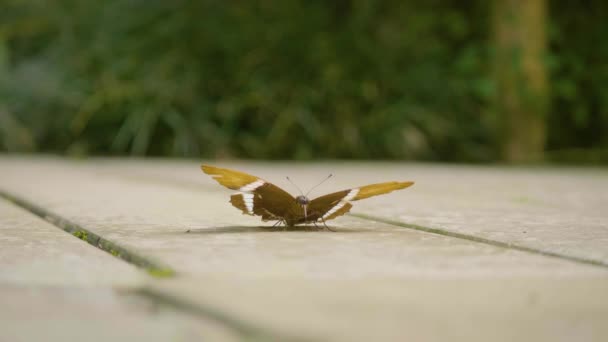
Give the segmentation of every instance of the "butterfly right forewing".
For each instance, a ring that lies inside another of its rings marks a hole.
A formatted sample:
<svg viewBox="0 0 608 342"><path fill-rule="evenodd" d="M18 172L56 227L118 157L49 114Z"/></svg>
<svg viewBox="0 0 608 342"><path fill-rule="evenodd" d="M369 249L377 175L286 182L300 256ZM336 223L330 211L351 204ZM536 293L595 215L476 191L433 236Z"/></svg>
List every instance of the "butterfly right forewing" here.
<svg viewBox="0 0 608 342"><path fill-rule="evenodd" d="M308 207L308 211L310 212L310 216L308 220L316 221L321 220L329 220L344 214L348 212L352 206L348 201L350 200L348 197L350 192L354 190L344 190L316 198L311 201Z"/></svg>
<svg viewBox="0 0 608 342"><path fill-rule="evenodd" d="M348 213L352 207L351 201L355 201L391 192L395 190L403 189L411 186L414 182L386 182L384 183L373 184L351 189L341 191L322 196L311 201L309 207L311 214L310 220L321 220L326 221Z"/></svg>

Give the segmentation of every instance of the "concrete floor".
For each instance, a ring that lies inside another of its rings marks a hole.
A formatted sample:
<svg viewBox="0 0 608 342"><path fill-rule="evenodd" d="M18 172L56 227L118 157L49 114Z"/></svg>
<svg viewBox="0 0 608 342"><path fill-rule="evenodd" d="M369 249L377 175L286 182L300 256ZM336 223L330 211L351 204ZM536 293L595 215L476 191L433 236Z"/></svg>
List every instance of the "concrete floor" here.
<svg viewBox="0 0 608 342"><path fill-rule="evenodd" d="M411 179L417 183L408 189L352 203L352 213L327 223L337 232L300 229L283 231L268 229L273 224L243 214L228 203L230 192L201 172L197 161L110 159L68 160L50 157L0 157L0 162L0 287L0 341L65 340L95 339L131 340L138 337L150 340L345 340L486 341L605 341L608 335L608 172L602 169L532 167L522 168L395 163L269 163L233 162L219 164L253 174L294 193L298 192L284 178L288 176L306 190L331 172L335 176L312 193L311 197L376 182Z"/></svg>

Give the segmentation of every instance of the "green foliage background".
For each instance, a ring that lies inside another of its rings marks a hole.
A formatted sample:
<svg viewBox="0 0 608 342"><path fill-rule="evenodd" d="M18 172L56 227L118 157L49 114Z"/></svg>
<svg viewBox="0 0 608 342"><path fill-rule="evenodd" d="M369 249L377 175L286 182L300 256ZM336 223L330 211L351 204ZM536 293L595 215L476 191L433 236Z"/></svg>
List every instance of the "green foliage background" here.
<svg viewBox="0 0 608 342"><path fill-rule="evenodd" d="M197 1L127 0L86 1L80 0L0 0L0 150L53 152L79 155L118 154L289 159L339 158L406 159L457 161L489 161L497 159L496 122L491 106L495 90L491 77L491 19L488 1L338 0ZM546 57L552 85L548 150L581 149L608 149L608 24L602 14L608 13L606 1L596 0L585 3L550 1L550 54Z"/></svg>

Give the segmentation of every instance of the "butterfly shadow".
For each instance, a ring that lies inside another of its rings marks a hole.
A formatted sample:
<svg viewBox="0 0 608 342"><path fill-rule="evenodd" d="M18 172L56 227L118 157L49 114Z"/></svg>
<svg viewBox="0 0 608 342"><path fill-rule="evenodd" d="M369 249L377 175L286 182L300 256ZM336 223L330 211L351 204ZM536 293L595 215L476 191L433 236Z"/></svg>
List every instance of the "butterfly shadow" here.
<svg viewBox="0 0 608 342"><path fill-rule="evenodd" d="M242 233L265 233L274 232L278 233L301 232L305 232L344 233L367 232L367 229L355 228L334 227L330 227L331 230L325 228L310 226L298 226L287 228L283 227L261 226L217 226L219 227L192 228L185 231L188 234L219 234Z"/></svg>

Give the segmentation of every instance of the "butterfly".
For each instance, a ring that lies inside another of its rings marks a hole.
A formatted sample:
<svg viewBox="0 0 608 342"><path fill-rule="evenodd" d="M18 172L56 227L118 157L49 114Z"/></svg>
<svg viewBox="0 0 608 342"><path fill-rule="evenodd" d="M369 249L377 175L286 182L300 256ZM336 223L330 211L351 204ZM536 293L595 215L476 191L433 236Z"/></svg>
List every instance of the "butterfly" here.
<svg viewBox="0 0 608 342"><path fill-rule="evenodd" d="M202 171L227 188L238 191L238 193L231 195L230 202L233 206L241 210L243 214L258 216L264 221L277 221L274 225L282 223L288 227L294 227L295 225L321 222L327 227L324 222L348 213L352 206L351 202L409 187L415 182L388 182L368 185L331 193L311 200L303 194L295 197L277 186L255 176L238 171L206 165L201 165Z"/></svg>

